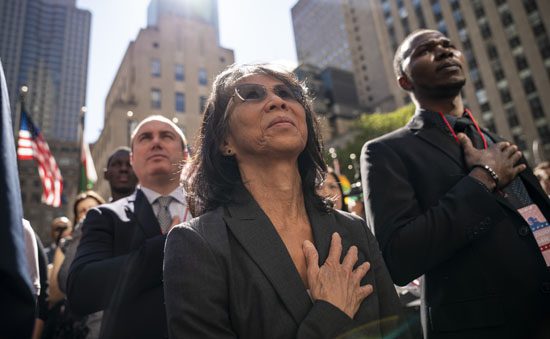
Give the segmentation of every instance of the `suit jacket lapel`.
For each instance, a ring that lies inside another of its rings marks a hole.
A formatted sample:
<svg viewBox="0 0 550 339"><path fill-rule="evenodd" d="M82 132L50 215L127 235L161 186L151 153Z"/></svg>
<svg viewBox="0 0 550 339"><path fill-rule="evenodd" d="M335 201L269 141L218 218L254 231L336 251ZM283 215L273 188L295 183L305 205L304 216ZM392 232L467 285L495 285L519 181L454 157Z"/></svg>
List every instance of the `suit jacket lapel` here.
<svg viewBox="0 0 550 339"><path fill-rule="evenodd" d="M234 197L239 196L239 201L228 206L228 212L224 216L224 220L235 237L266 276L286 307L298 325L304 319L311 307L311 301L306 291L305 287L283 242L268 218L246 189L242 187L236 190Z"/></svg>
<svg viewBox="0 0 550 339"><path fill-rule="evenodd" d="M346 228L342 227L337 227L337 223L334 214L321 212L310 203L305 202L312 229L315 242L315 246L319 254L319 265L321 266L327 259L331 243L333 233L338 232L342 240L342 249L341 261L344 258L347 251L351 245L351 238L348 233Z"/></svg>
<svg viewBox="0 0 550 339"><path fill-rule="evenodd" d="M428 116L436 114L436 113L425 111L417 111L415 115L407 125L408 128L419 137L448 156L450 160L451 160L461 168L464 169L463 156L463 152L461 147L455 140L450 132L446 133L434 123L433 119L440 117Z"/></svg>
<svg viewBox="0 0 550 339"><path fill-rule="evenodd" d="M151 206L147 199L141 190L138 189L133 195L128 198L128 203L126 206L126 210L129 217L134 216L135 222L139 225L146 237L146 238L150 238L159 235L161 232L160 226Z"/></svg>

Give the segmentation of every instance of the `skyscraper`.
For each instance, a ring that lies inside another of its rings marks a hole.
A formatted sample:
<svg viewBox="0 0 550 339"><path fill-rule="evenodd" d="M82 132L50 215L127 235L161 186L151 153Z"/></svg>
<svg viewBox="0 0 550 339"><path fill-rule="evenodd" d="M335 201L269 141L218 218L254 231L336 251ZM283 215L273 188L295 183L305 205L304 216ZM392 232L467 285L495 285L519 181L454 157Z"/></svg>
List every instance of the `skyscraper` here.
<svg viewBox="0 0 550 339"><path fill-rule="evenodd" d="M62 208L55 208L44 205L40 198L42 189L35 161L20 161L19 168L24 217L29 220L44 242L49 243L49 223L53 218L62 214L72 215L72 203L76 194L79 158L78 127L81 109L85 102L91 16L90 12L76 8L75 0L0 0L0 57L4 65L9 92L13 122L15 126L19 126L19 91L22 85L28 86L28 92L25 98L26 110L43 133L59 166L64 182L62 201Z"/></svg>
<svg viewBox="0 0 550 339"><path fill-rule="evenodd" d="M47 139L53 139L65 141L77 141L78 133L79 113L85 102L89 43L91 16L90 12L76 8L74 0L0 0L0 54L6 69L12 112L15 116L20 87L26 85L30 89L26 98L26 108Z"/></svg>
<svg viewBox="0 0 550 339"><path fill-rule="evenodd" d="M217 17L217 1L178 0L152 0L149 7L148 26L140 31L135 41L131 42L125 54L106 99L105 108L104 127L97 141L93 146L92 154L99 174L105 166L108 155L116 148L123 145L129 145L130 134L139 121L152 114L160 114L172 119L185 133L191 146L198 132L202 118L202 111L209 95L213 79L223 69L234 62L234 52L219 45ZM109 195L108 183L100 177L98 184L98 191L105 196Z"/></svg>
<svg viewBox="0 0 550 339"><path fill-rule="evenodd" d="M550 22L550 3L543 0L496 0L492 1L472 0L331 0L300 0L294 8L310 2L316 7L332 8L335 2L342 8L347 37L359 98L362 104L373 110L379 108L385 111L401 106L409 101L407 93L398 88L393 71L393 55L398 45L409 33L418 28L437 29L450 37L465 54L469 76L463 92L467 104L482 124L519 145L532 163L550 157L550 96L543 94L550 93L550 40L547 32ZM315 28L323 23L317 23L309 31L309 36L296 34L296 39L313 40L318 33ZM300 57L300 44L297 40L298 57Z"/></svg>

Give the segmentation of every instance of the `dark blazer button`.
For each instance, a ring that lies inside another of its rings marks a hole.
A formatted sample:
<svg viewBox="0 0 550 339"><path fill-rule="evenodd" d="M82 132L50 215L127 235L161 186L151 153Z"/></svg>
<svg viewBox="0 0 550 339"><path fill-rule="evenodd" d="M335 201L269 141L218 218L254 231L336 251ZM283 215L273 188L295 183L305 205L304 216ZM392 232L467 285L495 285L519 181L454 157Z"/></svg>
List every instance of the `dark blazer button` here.
<svg viewBox="0 0 550 339"><path fill-rule="evenodd" d="M550 282L543 282L541 286L541 288L542 292L547 294L550 293Z"/></svg>
<svg viewBox="0 0 550 339"><path fill-rule="evenodd" d="M530 231L529 227L525 226L519 228L518 232L520 236L527 236L530 232Z"/></svg>

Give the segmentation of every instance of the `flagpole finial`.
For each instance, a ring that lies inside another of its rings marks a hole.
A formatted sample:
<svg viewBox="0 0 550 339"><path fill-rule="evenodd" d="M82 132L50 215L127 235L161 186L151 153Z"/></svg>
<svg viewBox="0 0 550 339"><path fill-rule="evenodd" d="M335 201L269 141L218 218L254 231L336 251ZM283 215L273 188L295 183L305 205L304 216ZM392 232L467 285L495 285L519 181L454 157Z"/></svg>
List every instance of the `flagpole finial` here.
<svg viewBox="0 0 550 339"><path fill-rule="evenodd" d="M28 86L24 85L23 84L20 88L20 94L19 92L20 98L23 101L26 96L27 95L29 90Z"/></svg>

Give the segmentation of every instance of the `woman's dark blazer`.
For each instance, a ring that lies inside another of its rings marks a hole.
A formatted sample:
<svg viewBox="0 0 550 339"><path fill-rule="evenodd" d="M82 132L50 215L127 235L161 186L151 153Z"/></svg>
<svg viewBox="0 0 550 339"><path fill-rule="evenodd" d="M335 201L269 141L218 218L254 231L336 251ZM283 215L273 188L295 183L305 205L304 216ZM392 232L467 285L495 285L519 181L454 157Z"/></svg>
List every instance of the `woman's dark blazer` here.
<svg viewBox="0 0 550 339"><path fill-rule="evenodd" d="M382 337L403 329L398 327L397 317L400 307L398 297L375 240L363 220L350 214L338 212L324 213L309 205L308 212L316 247L319 253L319 265L323 264L327 257L332 233L338 232L342 238L344 254L352 244L358 246L358 264L369 261L372 267L361 283L373 284L374 292L364 300L353 320L331 304L321 301L312 302L285 246L271 222L245 188L239 188L234 195L238 201L217 209L176 227L169 234L165 248L164 283L169 332L170 338L330 338L343 333L357 334L359 330L373 337Z"/></svg>

